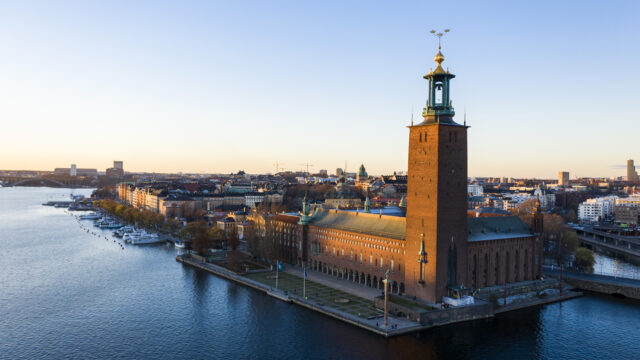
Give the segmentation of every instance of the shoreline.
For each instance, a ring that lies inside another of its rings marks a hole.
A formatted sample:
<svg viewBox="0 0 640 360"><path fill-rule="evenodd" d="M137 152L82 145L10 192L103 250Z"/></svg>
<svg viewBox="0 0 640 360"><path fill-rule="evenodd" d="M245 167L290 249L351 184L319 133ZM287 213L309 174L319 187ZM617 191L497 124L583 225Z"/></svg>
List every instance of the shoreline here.
<svg viewBox="0 0 640 360"><path fill-rule="evenodd" d="M383 315L373 319L363 319L315 301L305 299L298 295L288 294L281 290L276 289L217 265L209 263L204 263L189 256L177 255L175 261L197 268L226 279L262 292L281 301L294 304L334 318L387 338L427 330L435 327L476 320L489 318L499 314L562 301L580 297L584 293L573 291L568 291L563 295L500 307L483 306L485 311L472 317L464 316L449 318L444 321L427 324L389 316L389 324L401 324L398 328L389 325L386 329L377 325ZM438 315L443 314L448 310L436 310L429 312Z"/></svg>

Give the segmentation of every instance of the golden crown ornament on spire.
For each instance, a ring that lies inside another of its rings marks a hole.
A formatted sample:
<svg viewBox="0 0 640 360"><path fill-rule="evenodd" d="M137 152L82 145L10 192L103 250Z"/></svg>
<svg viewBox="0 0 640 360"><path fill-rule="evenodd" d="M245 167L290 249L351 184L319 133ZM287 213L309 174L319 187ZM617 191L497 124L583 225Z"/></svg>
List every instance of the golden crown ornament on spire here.
<svg viewBox="0 0 640 360"><path fill-rule="evenodd" d="M450 32L450 29L445 29L441 32L436 32L436 30L432 30L429 32L438 38L438 52L434 58L434 59L438 65L433 73L437 74L442 73L446 73L444 69L443 69L441 65L442 63L445 59L444 55L441 52L441 39L445 34Z"/></svg>

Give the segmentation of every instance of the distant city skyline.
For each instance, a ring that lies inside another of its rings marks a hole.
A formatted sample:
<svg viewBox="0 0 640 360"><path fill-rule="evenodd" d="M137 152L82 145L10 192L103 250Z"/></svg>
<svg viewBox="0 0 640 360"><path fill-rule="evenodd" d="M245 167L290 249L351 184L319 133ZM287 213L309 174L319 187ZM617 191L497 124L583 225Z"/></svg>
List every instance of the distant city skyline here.
<svg viewBox="0 0 640 360"><path fill-rule="evenodd" d="M281 162L286 170L301 170L309 160L312 173L326 168L331 174L347 160L351 172L363 163L371 175L407 170L408 126L412 116L418 122L427 96L427 82L421 77L433 67L437 43L428 30L452 28L443 41L444 64L454 75L451 95L459 122L466 112L469 128L469 176L500 176L556 179L559 171L569 171L572 177L625 177L627 159L639 161L635 101L640 72L636 65L640 49L636 16L640 7L636 2L548 2L532 4L459 2L455 4L412 2L401 4L324 2L320 4L289 2L243 4L199 2L168 4L136 2L83 3L4 2L0 14L0 43L6 51L0 59L0 169L51 170L72 165L104 171L116 158L124 161L125 171L205 173L274 172L274 162ZM433 19L424 15L436 9L439 15Z"/></svg>

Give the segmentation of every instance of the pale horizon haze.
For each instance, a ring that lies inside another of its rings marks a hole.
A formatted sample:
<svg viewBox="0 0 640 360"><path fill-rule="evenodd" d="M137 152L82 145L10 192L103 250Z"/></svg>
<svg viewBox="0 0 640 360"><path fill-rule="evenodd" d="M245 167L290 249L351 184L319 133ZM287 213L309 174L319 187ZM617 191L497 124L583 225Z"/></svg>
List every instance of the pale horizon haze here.
<svg viewBox="0 0 640 360"><path fill-rule="evenodd" d="M449 2L439 1L392 2L206 1L167 2L162 1L0 1L0 169L52 170L72 164L101 171L122 159L126 171L210 173L248 172L257 173L274 172L277 161L287 170L301 170L308 160L312 173L325 168L332 174L348 160L348 171L355 171L363 162L370 174L386 174L407 169L408 129L412 115L418 124L427 96L427 81L422 78L434 65L437 41L428 30L452 29L442 40L443 66L456 75L451 84L457 123L463 123L465 110L469 133L469 176L496 176L556 178L559 171L569 171L572 176L624 176L627 158L640 163L639 130L637 110L640 44L640 3L632 1Z"/></svg>

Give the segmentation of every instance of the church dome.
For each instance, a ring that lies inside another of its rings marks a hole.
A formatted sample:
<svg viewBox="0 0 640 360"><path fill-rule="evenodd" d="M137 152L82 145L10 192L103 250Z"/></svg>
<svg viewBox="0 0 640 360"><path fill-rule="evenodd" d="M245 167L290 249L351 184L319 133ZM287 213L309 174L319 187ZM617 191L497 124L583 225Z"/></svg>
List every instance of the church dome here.
<svg viewBox="0 0 640 360"><path fill-rule="evenodd" d="M361 165L358 172L358 176L361 177L367 177L368 175L363 164L361 164Z"/></svg>

